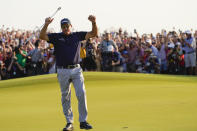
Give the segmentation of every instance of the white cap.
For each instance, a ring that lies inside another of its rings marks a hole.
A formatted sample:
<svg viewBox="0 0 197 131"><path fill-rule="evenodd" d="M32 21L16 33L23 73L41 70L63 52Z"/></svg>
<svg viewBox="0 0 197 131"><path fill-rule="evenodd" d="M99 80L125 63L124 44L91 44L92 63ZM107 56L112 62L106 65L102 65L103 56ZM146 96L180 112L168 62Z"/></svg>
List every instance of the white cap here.
<svg viewBox="0 0 197 131"><path fill-rule="evenodd" d="M176 45L181 45L181 43L179 42L177 42Z"/></svg>
<svg viewBox="0 0 197 131"><path fill-rule="evenodd" d="M171 43L167 46L170 48L174 48L176 46L172 43Z"/></svg>
<svg viewBox="0 0 197 131"><path fill-rule="evenodd" d="M146 42L148 43L152 43L152 40L151 39L147 39Z"/></svg>
<svg viewBox="0 0 197 131"><path fill-rule="evenodd" d="M191 34L191 31L190 30L186 30L185 33L187 34Z"/></svg>

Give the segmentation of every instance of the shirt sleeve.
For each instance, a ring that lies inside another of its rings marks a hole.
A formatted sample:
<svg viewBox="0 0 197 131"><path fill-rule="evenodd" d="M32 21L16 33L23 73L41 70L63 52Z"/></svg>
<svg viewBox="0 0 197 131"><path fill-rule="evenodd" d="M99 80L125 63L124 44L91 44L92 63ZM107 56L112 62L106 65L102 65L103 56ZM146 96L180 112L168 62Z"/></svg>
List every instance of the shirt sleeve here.
<svg viewBox="0 0 197 131"><path fill-rule="evenodd" d="M86 37L87 32L76 32L76 34L80 41L86 40L85 39L85 35Z"/></svg>
<svg viewBox="0 0 197 131"><path fill-rule="evenodd" d="M59 34L55 33L49 33L48 35L49 41L46 42L50 43L55 44L57 40L57 35Z"/></svg>
<svg viewBox="0 0 197 131"><path fill-rule="evenodd" d="M116 43L115 45L114 41L111 41L114 48L117 50Z"/></svg>
<svg viewBox="0 0 197 131"><path fill-rule="evenodd" d="M28 52L27 56L32 56L33 50L29 51L31 52Z"/></svg>

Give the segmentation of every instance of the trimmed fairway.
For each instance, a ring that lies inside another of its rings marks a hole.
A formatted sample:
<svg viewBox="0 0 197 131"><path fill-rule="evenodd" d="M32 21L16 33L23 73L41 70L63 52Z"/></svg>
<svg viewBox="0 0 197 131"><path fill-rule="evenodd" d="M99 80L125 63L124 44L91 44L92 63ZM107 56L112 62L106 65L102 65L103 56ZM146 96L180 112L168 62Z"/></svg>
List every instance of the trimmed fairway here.
<svg viewBox="0 0 197 131"><path fill-rule="evenodd" d="M115 73L85 72L84 75L87 95L89 116L88 121L93 127L92 131L197 131L197 77L183 76L156 75L144 74ZM47 75L2 81L0 81L0 131L61 131L66 124L64 116L62 112L60 90L58 82L55 74L51 75ZM77 101L74 89L72 86L72 99L71 101L74 114L74 125L75 131L79 131L78 112Z"/></svg>

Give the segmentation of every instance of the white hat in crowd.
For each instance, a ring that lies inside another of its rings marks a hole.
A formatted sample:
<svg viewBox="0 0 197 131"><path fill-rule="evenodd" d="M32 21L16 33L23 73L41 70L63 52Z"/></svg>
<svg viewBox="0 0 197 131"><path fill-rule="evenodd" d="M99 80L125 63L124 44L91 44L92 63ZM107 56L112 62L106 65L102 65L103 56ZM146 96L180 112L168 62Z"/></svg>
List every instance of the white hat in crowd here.
<svg viewBox="0 0 197 131"><path fill-rule="evenodd" d="M187 34L191 34L191 31L190 30L186 30L185 33Z"/></svg>
<svg viewBox="0 0 197 131"><path fill-rule="evenodd" d="M168 46L168 48L174 48L176 46L172 43L171 42Z"/></svg>
<svg viewBox="0 0 197 131"><path fill-rule="evenodd" d="M150 39L146 39L146 43L152 43L152 40Z"/></svg>

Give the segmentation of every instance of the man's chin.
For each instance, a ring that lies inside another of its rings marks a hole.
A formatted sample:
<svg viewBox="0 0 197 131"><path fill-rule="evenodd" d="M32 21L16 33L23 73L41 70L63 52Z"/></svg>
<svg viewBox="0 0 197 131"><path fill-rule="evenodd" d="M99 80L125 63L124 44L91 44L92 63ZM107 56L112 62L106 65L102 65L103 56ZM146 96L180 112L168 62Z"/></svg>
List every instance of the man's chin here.
<svg viewBox="0 0 197 131"><path fill-rule="evenodd" d="M72 32L69 31L65 31L67 32L64 32L64 34L68 35Z"/></svg>

